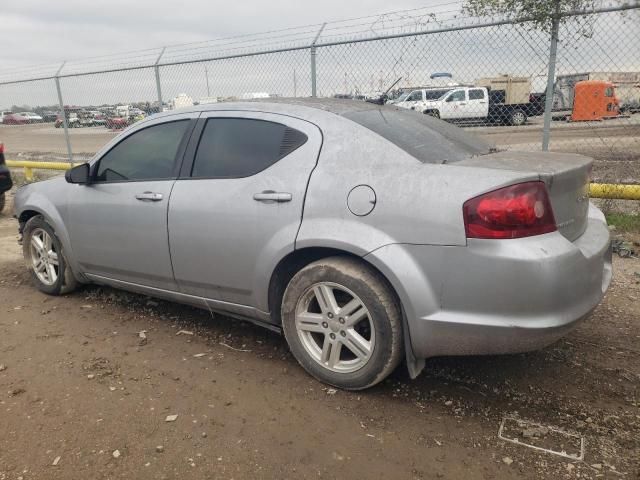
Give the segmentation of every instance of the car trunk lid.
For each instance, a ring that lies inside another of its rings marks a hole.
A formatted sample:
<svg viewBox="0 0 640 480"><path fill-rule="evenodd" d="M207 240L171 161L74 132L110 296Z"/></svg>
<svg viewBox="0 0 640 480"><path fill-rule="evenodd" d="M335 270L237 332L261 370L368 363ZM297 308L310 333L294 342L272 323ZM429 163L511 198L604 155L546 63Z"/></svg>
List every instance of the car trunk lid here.
<svg viewBox="0 0 640 480"><path fill-rule="evenodd" d="M586 229L589 204L588 196L592 159L580 155L564 153L526 152L504 151L486 155L478 156L456 163L457 167L466 165L470 166L521 172L529 178L533 173L546 184L549 194L558 230L563 236L572 241L578 238Z"/></svg>

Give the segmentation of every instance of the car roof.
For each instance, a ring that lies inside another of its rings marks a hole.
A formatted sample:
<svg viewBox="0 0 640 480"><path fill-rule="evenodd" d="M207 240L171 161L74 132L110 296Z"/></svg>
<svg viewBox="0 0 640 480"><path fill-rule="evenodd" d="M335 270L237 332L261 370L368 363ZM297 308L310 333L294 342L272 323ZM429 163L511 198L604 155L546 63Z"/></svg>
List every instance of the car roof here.
<svg viewBox="0 0 640 480"><path fill-rule="evenodd" d="M492 149L489 144L446 122L441 121L429 116L391 105L379 105L358 100L324 98L270 98L238 102L223 102L184 108L153 115L147 119L159 118L180 113L228 111L266 112L291 116L314 123L326 133L337 129L364 127L377 134L399 147L423 163L436 163L458 161L473 155L489 153ZM336 122L336 116L342 117L347 124ZM356 129L352 134L358 134Z"/></svg>
<svg viewBox="0 0 640 480"><path fill-rule="evenodd" d="M365 110L376 110L382 108L382 106L366 102L348 99L320 98L301 97L299 98L272 97L270 98L246 100L214 103L182 108L168 112L163 112L163 114L170 114L178 111L183 112L187 112L231 110L245 110L252 111L269 110L271 107L280 112L288 108L292 111L296 111L303 112L308 109L312 109L338 115L343 115L346 113Z"/></svg>

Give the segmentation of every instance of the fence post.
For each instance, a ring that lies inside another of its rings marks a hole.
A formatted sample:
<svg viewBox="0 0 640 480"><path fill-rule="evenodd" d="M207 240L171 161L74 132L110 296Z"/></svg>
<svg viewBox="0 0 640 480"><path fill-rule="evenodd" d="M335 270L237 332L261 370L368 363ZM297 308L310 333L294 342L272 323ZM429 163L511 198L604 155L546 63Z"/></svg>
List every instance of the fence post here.
<svg viewBox="0 0 640 480"><path fill-rule="evenodd" d="M55 82L56 86L59 105L60 106L63 123L64 132L69 162L73 167L73 156L68 129L68 123L64 106L60 83L59 79L59 75L61 71L66 63L66 61L62 63L62 64L56 73L55 78ZM28 173L25 169L25 174L27 177Z"/></svg>
<svg viewBox="0 0 640 480"><path fill-rule="evenodd" d="M156 83L157 94L159 105L159 113L163 112L163 101L161 87L159 68L159 63L167 47L163 47L161 51L154 64L155 75Z"/></svg>
<svg viewBox="0 0 640 480"><path fill-rule="evenodd" d="M557 9L556 13L552 19L550 48L549 55L548 74L546 91L544 115L544 122L542 144L542 151L548 151L550 138L550 132L552 117L553 100L555 80L555 73L557 57L557 48L559 32L560 15Z"/></svg>
<svg viewBox="0 0 640 480"><path fill-rule="evenodd" d="M316 64L316 49L315 45L319 38L326 25L326 22L322 24L322 25L310 46L311 66L311 96L316 98L317 94L317 87Z"/></svg>

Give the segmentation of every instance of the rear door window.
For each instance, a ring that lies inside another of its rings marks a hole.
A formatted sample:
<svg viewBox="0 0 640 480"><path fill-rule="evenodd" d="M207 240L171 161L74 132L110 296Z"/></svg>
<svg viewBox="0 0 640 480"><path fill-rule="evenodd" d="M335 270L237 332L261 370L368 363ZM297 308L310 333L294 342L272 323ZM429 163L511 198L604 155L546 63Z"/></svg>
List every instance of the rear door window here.
<svg viewBox="0 0 640 480"><path fill-rule="evenodd" d="M199 142L191 174L195 178L239 178L251 176L264 170L288 155L308 141L304 133L279 123L261 120L245 118L211 118L207 120Z"/></svg>
<svg viewBox="0 0 640 480"><path fill-rule="evenodd" d="M480 89L472 89L470 90L469 91L469 100L484 100L485 98L484 90Z"/></svg>

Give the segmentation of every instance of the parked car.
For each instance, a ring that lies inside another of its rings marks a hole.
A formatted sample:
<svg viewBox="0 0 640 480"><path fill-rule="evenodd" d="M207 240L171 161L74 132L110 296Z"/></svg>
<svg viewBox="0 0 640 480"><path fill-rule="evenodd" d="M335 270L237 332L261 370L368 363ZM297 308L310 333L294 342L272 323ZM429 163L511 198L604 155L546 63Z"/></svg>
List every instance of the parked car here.
<svg viewBox="0 0 640 480"><path fill-rule="evenodd" d="M132 117L140 117L140 119L147 117L146 112L145 112L142 110L137 108L133 108L129 110L129 116Z"/></svg>
<svg viewBox="0 0 640 480"><path fill-rule="evenodd" d="M520 352L540 348L562 337L599 304L611 281L611 254L607 222L588 197L591 158L565 153L496 151L484 141L435 118L397 108L343 100L294 99L278 101L214 104L155 115L130 127L101 149L89 163L77 166L60 177L24 186L15 193L15 211L23 238L24 255L37 289L53 295L69 292L80 283L98 283L184 303L252 321L271 329L282 331L296 360L313 376L336 387L358 390L380 383L405 357L412 377L419 374L426 357Z"/></svg>
<svg viewBox="0 0 640 480"><path fill-rule="evenodd" d="M106 117L101 112L97 111L81 111L77 113L78 121L74 126L81 127L87 127L104 126L106 123Z"/></svg>
<svg viewBox="0 0 640 480"><path fill-rule="evenodd" d="M110 129L117 130L125 128L133 123L129 116L111 116L106 118L105 122L105 126Z"/></svg>
<svg viewBox="0 0 640 480"><path fill-rule="evenodd" d="M6 192L10 190L13 185L10 171L6 164L4 153L4 144L0 142L0 213L2 212L5 206L6 202Z"/></svg>
<svg viewBox="0 0 640 480"><path fill-rule="evenodd" d="M46 111L42 113L42 117L44 122L49 123L55 122L57 119L59 114L55 112L50 111Z"/></svg>
<svg viewBox="0 0 640 480"><path fill-rule="evenodd" d="M66 112L67 126L69 128L78 128L82 127L78 113L74 112ZM63 115L58 115L54 125L55 128L62 128L64 125Z"/></svg>
<svg viewBox="0 0 640 480"><path fill-rule="evenodd" d="M3 124L8 125L25 125L30 123L29 118L21 114L15 113L11 113L3 115Z"/></svg>
<svg viewBox="0 0 640 480"><path fill-rule="evenodd" d="M43 117L33 112L20 112L19 115L20 115L27 118L28 119L28 123L42 123L43 121Z"/></svg>
<svg viewBox="0 0 640 480"><path fill-rule="evenodd" d="M99 111L90 111L88 112L91 117L92 122L92 126L102 126L106 125L106 115L103 113Z"/></svg>
<svg viewBox="0 0 640 480"><path fill-rule="evenodd" d="M0 111L0 123L4 123L4 117L8 115L12 115L14 113L10 111Z"/></svg>

